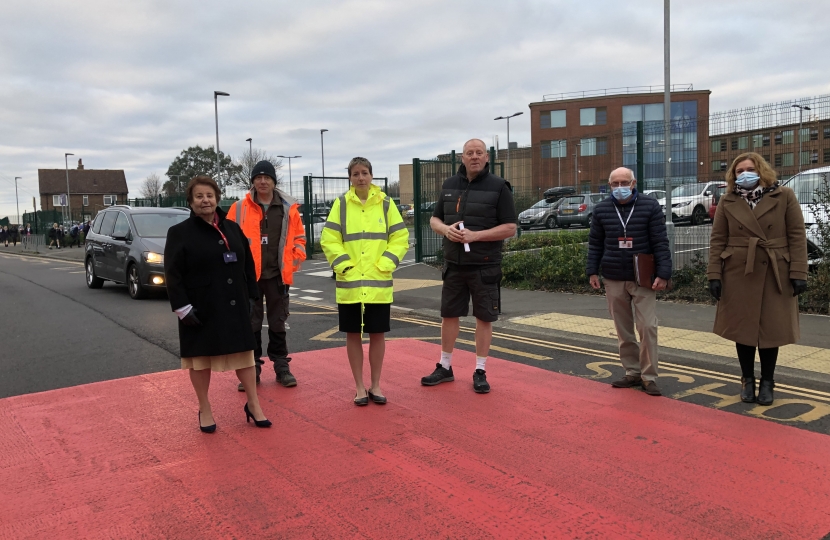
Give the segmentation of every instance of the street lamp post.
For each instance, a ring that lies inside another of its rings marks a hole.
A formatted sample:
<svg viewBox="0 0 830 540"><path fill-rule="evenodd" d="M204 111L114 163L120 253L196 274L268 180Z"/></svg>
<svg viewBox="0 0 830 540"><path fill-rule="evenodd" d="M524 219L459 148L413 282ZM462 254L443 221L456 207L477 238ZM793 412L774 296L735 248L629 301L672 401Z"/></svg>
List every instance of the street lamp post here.
<svg viewBox="0 0 830 540"><path fill-rule="evenodd" d="M301 156L284 156L280 155L276 157L287 159L288 159L289 163L289 194L293 196L292 188L292 186L291 160L294 159L303 157Z"/></svg>
<svg viewBox="0 0 830 540"><path fill-rule="evenodd" d="M249 155L252 156L252 138L247 138L246 141L249 142Z"/></svg>
<svg viewBox="0 0 830 540"><path fill-rule="evenodd" d="M219 143L218 120L218 96L229 96L229 94L225 92L218 91L214 91L215 111L216 139L216 170L217 182L221 182L220 177L220 172Z"/></svg>
<svg viewBox="0 0 830 540"><path fill-rule="evenodd" d="M561 187L561 172L562 144L563 140L557 140L557 148L558 170L558 186Z"/></svg>
<svg viewBox="0 0 830 540"><path fill-rule="evenodd" d="M18 229L21 225L20 220L19 203L18 196L17 181L18 179L22 179L22 177L15 177L15 196L16 200L17 218L17 223Z"/></svg>
<svg viewBox="0 0 830 540"><path fill-rule="evenodd" d="M325 185L325 175L324 154L323 133L329 131L326 129L320 129L321 141L321 149L322 171L322 187L323 203L325 204L326 200Z"/></svg>
<svg viewBox="0 0 830 540"><path fill-rule="evenodd" d="M502 120L507 120L507 171L511 173L513 172L510 168L510 140L509 123L509 119L523 114L523 112L517 112L509 116L500 116L494 119L495 121ZM507 175L505 173L505 178ZM512 179L512 173L511 176Z"/></svg>
<svg viewBox="0 0 830 540"><path fill-rule="evenodd" d="M72 153L65 153L66 182L67 200L67 216L71 221L71 213L70 192L69 184L68 167L68 155L75 155Z"/></svg>
<svg viewBox="0 0 830 540"><path fill-rule="evenodd" d="M799 163L798 168L799 174L802 169L802 142L803 110L812 110L809 106L794 104L791 106L799 109L799 128L798 132L799 148L798 159Z"/></svg>

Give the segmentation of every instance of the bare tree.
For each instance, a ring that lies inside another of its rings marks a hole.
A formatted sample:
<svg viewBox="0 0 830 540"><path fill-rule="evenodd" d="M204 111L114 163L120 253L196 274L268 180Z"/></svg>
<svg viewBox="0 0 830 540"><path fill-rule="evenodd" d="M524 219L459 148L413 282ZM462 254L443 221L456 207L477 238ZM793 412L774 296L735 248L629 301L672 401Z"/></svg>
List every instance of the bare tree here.
<svg viewBox="0 0 830 540"><path fill-rule="evenodd" d="M250 187L251 173L256 163L264 160L272 163L277 173L277 185L281 184L283 180L283 176L279 173L283 166L282 159L277 158L258 148L254 148L247 152L243 153L241 157L234 160L234 164L238 166L241 170L230 178L230 184L241 187Z"/></svg>
<svg viewBox="0 0 830 540"><path fill-rule="evenodd" d="M143 180L139 190L143 198L156 199L162 194L162 183L158 174L154 173Z"/></svg>

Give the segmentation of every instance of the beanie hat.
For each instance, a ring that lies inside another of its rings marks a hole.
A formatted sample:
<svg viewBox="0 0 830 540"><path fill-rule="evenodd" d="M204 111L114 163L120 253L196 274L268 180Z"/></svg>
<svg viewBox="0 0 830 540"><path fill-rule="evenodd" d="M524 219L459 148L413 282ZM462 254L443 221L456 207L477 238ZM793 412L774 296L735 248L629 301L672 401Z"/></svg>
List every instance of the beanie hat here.
<svg viewBox="0 0 830 540"><path fill-rule="evenodd" d="M272 178L276 184L277 180L276 176L276 172L273 164L266 160L264 160L257 163L252 170L250 179L252 182L259 175L266 175Z"/></svg>

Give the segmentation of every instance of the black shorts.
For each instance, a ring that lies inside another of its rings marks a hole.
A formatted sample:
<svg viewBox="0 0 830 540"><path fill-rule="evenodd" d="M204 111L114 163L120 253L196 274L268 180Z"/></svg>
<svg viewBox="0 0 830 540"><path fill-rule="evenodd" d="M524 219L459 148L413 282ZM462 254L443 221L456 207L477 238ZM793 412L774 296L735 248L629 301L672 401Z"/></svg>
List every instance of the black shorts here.
<svg viewBox="0 0 830 540"><path fill-rule="evenodd" d="M391 304L362 304L364 308L362 316L363 326L363 333L373 334L374 333L385 333L390 331L391 311ZM339 331L347 333L361 333L361 303L353 304L338 304L339 320Z"/></svg>
<svg viewBox="0 0 830 540"><path fill-rule="evenodd" d="M443 283L441 302L441 316L451 318L468 316L470 300L472 297L473 314L476 318L485 322L493 322L497 320L500 306L500 284L502 276L501 266L488 266L482 267L460 266L446 263L442 271Z"/></svg>

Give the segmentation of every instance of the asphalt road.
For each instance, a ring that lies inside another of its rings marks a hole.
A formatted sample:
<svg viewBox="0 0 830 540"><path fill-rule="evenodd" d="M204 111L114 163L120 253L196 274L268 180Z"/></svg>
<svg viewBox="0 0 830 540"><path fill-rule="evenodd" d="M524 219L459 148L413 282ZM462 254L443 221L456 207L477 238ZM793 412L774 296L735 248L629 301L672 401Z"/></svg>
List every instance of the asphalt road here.
<svg viewBox="0 0 830 540"><path fill-rule="evenodd" d="M164 294L142 301L131 300L124 285L108 283L99 291L86 288L82 264L0 253L0 290L2 295L0 353L0 398L179 368L177 321ZM787 388L778 388L776 406L769 408L745 404L736 399L740 386L735 370L713 368L710 364L664 354L661 358L660 384L665 396L734 413L778 421L804 429L830 434L830 384L787 376ZM539 334L515 328L496 329L491 355L516 362L604 382L624 375L613 346ZM345 336L338 332L334 288L327 265L319 258L307 261L302 272L295 277L289 322L289 350L298 352L345 346ZM397 310L388 339L407 337L437 343L440 337L440 324L438 320ZM457 347L474 351L473 327L464 325ZM409 253L395 277L412 278L418 269ZM418 290L395 297L416 305ZM456 373L457 384L471 384L471 373ZM292 370L302 385L303 366L292 364ZM275 384L268 370L263 384ZM423 366L424 376L433 370L434 364ZM498 390L498 380L490 380L494 392Z"/></svg>

